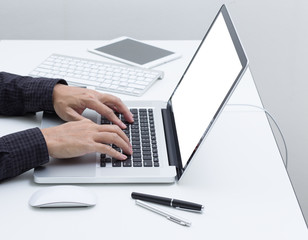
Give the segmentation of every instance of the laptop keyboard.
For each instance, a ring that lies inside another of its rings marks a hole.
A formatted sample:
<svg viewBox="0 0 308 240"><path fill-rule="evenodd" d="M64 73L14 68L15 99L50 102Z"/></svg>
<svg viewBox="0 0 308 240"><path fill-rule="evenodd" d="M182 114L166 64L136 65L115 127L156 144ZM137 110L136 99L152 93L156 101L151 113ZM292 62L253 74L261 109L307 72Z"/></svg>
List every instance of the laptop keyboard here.
<svg viewBox="0 0 308 240"><path fill-rule="evenodd" d="M129 66L104 62L56 54L53 54L44 61L32 71L29 75L35 77L62 78L68 81L69 84L80 86L91 86L98 90L109 91L129 95L140 96L158 79L163 78L163 72L154 70Z"/></svg>
<svg viewBox="0 0 308 240"><path fill-rule="evenodd" d="M105 167L159 167L159 159L158 155L156 137L154 121L153 113L153 109L144 109L146 108L139 109L135 108L130 110L134 116L134 123L130 124L126 122L123 115L116 113L119 118L126 124L127 128L123 130L126 135L130 140L133 150L133 155L129 156L125 161L115 159L105 154L101 154L100 161L100 167ZM102 116L101 119L101 124L112 124L109 120ZM116 150L122 153L122 150L113 144L112 147Z"/></svg>

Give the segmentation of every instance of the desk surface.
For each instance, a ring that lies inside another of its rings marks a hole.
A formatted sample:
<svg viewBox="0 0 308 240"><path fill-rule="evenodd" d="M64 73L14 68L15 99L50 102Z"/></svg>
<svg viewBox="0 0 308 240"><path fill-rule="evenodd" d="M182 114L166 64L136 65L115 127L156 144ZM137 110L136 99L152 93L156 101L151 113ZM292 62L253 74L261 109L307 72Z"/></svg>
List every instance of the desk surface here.
<svg viewBox="0 0 308 240"><path fill-rule="evenodd" d="M238 106L227 106L214 127L196 154L196 159L183 177L182 182L171 184L91 184L84 185L98 196L98 203L94 208L74 209L35 209L28 205L29 198L36 190L47 187L33 183L32 170L14 179L0 183L1 235L8 239L22 239L30 237L34 239L163 239L171 238L184 239L280 239L308 239L308 231L294 192L264 112L252 107ZM20 74L27 74L51 53L59 53L96 59L103 58L86 52L87 47L97 45L98 41L0 41L0 71L14 72ZM130 197L131 191L136 191L194 201L205 204L205 211L202 215L161 207L170 212L190 220L193 225L189 228L178 225L135 205ZM156 68L165 71L165 78L157 82L142 98L149 100L158 99L167 100L179 80L198 44L198 41L153 41L152 43L182 53L182 58ZM229 104L248 104L262 106L251 75L248 70L230 100ZM39 126L41 114L22 117L0 117L0 136L30 127ZM117 94L124 99L135 99L135 97Z"/></svg>

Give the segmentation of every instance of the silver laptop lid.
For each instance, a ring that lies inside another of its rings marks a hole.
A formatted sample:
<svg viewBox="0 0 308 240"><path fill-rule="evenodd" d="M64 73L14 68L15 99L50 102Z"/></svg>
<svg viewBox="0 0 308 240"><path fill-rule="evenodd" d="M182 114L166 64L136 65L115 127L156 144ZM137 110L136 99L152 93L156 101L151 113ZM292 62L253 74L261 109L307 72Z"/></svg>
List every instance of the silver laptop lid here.
<svg viewBox="0 0 308 240"><path fill-rule="evenodd" d="M178 144L182 166L179 175L185 170L188 164L193 157L195 152L208 131L216 119L238 83L248 64L248 60L239 39L233 24L225 6L223 5L214 20L191 61L169 101L168 106L173 114L173 119L176 134L175 139Z"/></svg>

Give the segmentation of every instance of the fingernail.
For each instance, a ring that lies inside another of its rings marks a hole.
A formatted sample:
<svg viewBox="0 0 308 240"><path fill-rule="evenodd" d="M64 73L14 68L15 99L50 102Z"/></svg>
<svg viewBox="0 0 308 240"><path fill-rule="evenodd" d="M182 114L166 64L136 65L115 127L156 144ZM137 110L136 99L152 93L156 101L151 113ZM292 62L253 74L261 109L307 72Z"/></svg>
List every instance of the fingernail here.
<svg viewBox="0 0 308 240"><path fill-rule="evenodd" d="M127 159L127 156L122 154L121 155L121 160L123 160Z"/></svg>

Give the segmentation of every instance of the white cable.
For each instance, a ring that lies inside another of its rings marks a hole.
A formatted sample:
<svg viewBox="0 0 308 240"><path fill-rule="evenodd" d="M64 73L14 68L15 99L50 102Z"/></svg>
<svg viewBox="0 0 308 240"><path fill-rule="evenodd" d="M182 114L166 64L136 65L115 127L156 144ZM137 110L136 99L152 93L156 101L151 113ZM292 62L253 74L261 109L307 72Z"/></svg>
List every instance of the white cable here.
<svg viewBox="0 0 308 240"><path fill-rule="evenodd" d="M283 134L278 124L274 118L270 113L269 111L268 111L264 108L256 105L246 104L227 104L227 106L244 106L251 107L259 109L263 111L269 116L276 126L280 134L283 141L283 142L285 149L285 159L284 163L287 170L288 164L288 151L286 142Z"/></svg>

